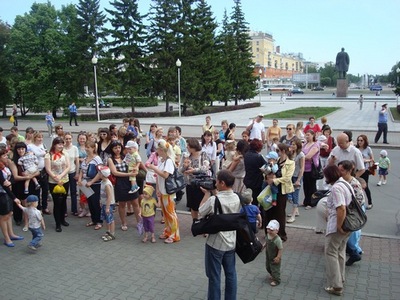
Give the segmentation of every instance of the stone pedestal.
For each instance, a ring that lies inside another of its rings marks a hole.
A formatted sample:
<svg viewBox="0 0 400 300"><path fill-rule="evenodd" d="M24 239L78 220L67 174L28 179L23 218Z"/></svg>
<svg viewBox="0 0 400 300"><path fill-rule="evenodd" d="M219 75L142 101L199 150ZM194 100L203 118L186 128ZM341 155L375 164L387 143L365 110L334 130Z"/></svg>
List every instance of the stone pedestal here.
<svg viewBox="0 0 400 300"><path fill-rule="evenodd" d="M348 93L348 86L347 79L337 79L337 88L336 97L347 97Z"/></svg>

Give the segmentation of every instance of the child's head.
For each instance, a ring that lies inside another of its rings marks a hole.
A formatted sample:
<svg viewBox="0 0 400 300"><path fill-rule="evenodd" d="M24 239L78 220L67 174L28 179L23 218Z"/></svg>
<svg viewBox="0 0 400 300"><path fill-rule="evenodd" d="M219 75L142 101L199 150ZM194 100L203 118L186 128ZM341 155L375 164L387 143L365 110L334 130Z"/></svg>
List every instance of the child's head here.
<svg viewBox="0 0 400 300"><path fill-rule="evenodd" d="M36 207L38 206L38 202L39 200L37 196L35 195L29 195L26 200L27 204L27 206L31 206Z"/></svg>
<svg viewBox="0 0 400 300"><path fill-rule="evenodd" d="M101 176L101 177L103 180L108 178L111 174L111 172L108 166L102 165L98 165L97 168Z"/></svg>
<svg viewBox="0 0 400 300"><path fill-rule="evenodd" d="M267 229L268 234L275 235L278 233L280 226L279 222L276 220L271 220L266 227Z"/></svg>
<svg viewBox="0 0 400 300"><path fill-rule="evenodd" d="M143 189L143 195L145 199L150 199L152 196L154 192L154 188L152 186L148 185Z"/></svg>
<svg viewBox="0 0 400 300"><path fill-rule="evenodd" d="M133 141L128 141L125 146L125 147L127 150L127 152L131 154L138 151L138 146L137 142Z"/></svg>
<svg viewBox="0 0 400 300"><path fill-rule="evenodd" d="M242 140L249 142L250 132L246 130L242 132L241 137L242 135Z"/></svg>
<svg viewBox="0 0 400 300"><path fill-rule="evenodd" d="M225 143L225 150L228 151L235 151L236 145L235 141L233 140L227 140Z"/></svg>
<svg viewBox="0 0 400 300"><path fill-rule="evenodd" d="M384 158L387 156L387 151L385 150L381 150L380 152L380 156Z"/></svg>
<svg viewBox="0 0 400 300"><path fill-rule="evenodd" d="M363 178L359 177L355 178L358 180L361 186L364 190L367 188L367 184L365 180Z"/></svg>
<svg viewBox="0 0 400 300"><path fill-rule="evenodd" d="M208 160L204 160L203 163L203 167L209 168L210 166L210 162Z"/></svg>
<svg viewBox="0 0 400 300"><path fill-rule="evenodd" d="M272 140L274 144L275 142L275 144L279 142L279 138L277 137L273 137L273 139Z"/></svg>
<svg viewBox="0 0 400 300"><path fill-rule="evenodd" d="M244 190L241 194L243 201L246 205L247 205L251 204L253 200L252 195L252 190L248 188Z"/></svg>
<svg viewBox="0 0 400 300"><path fill-rule="evenodd" d="M278 155L277 152L273 151L270 151L266 156L266 158L269 164L270 163L275 164L278 159Z"/></svg>

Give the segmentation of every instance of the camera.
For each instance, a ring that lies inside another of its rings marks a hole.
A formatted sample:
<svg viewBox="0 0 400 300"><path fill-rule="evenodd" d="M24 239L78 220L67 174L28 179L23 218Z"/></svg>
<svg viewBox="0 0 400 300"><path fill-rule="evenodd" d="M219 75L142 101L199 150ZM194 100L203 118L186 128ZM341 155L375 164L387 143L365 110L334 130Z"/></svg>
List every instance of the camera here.
<svg viewBox="0 0 400 300"><path fill-rule="evenodd" d="M201 187L207 190L212 190L216 189L216 180L202 172L194 172L193 175L194 176L190 181L190 185L193 187L197 188Z"/></svg>

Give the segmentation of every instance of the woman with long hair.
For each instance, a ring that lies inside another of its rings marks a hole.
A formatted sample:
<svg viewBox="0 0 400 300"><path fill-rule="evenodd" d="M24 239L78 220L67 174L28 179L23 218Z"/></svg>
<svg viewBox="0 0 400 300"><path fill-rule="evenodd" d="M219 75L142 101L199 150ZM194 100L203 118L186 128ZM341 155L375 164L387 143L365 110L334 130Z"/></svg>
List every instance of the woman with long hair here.
<svg viewBox="0 0 400 300"><path fill-rule="evenodd" d="M262 141L257 139L253 139L249 145L249 150L245 153L244 157L245 175L243 181L246 188L250 188L252 190L253 204L258 205L257 197L261 193L264 179L263 173L260 169L266 162L260 153L263 147Z"/></svg>
<svg viewBox="0 0 400 300"><path fill-rule="evenodd" d="M84 131L82 131L78 133L77 140L77 145L79 161L79 170L82 163L87 156L86 149L86 143L88 139L88 134ZM79 198L79 202L80 212L78 216L79 217L85 217L85 216L89 217L90 213L88 207L87 200L86 196L82 193L80 191L79 186L77 181L77 186L77 187ZM79 173L81 172L78 172L78 178L77 180L79 179Z"/></svg>
<svg viewBox="0 0 400 300"><path fill-rule="evenodd" d="M311 209L311 198L312 194L316 192L316 180L312 176L312 163L317 167L319 166L319 157L320 149L318 144L316 141L316 135L314 131L310 129L306 132L305 137L306 142L303 146L302 150L305 155L305 159L304 176L303 175L304 182L303 187L304 193L304 197L303 206L307 209Z"/></svg>
<svg viewBox="0 0 400 300"><path fill-rule="evenodd" d="M78 186L82 186L84 185L89 188L89 187L93 190L93 194L88 197L87 198L89 209L91 216L91 221L86 224L86 227L94 226L94 230L98 230L102 228L102 221L100 218L101 209L100 204L100 195L101 177L98 171L97 166L104 163L103 162L96 152L96 144L92 141L87 141L86 144L86 150L87 156L81 164L79 176L78 181Z"/></svg>
<svg viewBox="0 0 400 300"><path fill-rule="evenodd" d="M366 187L365 192L368 200L368 204L366 208L367 209L371 209L373 206L371 193L369 187L369 178L370 174L369 170L369 166L374 163L374 157L372 149L369 147L369 143L368 138L366 135L362 134L357 137L357 142L356 147L361 151L365 165L365 171L360 177L364 179L366 183Z"/></svg>
<svg viewBox="0 0 400 300"><path fill-rule="evenodd" d="M147 167L153 170L157 175L157 180L156 189L159 199L161 199L161 207L165 221L165 225L164 232L160 235L160 239L164 239L165 243L169 244L180 241L179 225L178 218L175 209L174 194L171 195L167 194L165 187L165 180L170 176L168 175L173 174L176 167L175 164L175 155L171 145L167 142L162 139L158 141L157 151L160 161L157 167L151 164Z"/></svg>
<svg viewBox="0 0 400 300"><path fill-rule="evenodd" d="M110 132L108 128L99 128L98 133L99 141L97 145L97 153L100 157L103 162L104 165L107 165L108 159L110 156L110 152L111 137Z"/></svg>
<svg viewBox="0 0 400 300"><path fill-rule="evenodd" d="M52 145L49 152L45 156L45 165L46 171L49 177L49 188L53 201L53 213L56 225L56 232L62 232L61 225L68 227L69 223L65 221L65 213L67 209L66 201L69 188L69 180L68 173L70 169L70 163L68 154L64 150L64 139L57 137L52 141ZM63 187L63 191L57 192L61 187Z"/></svg>
<svg viewBox="0 0 400 300"><path fill-rule="evenodd" d="M68 173L69 180L70 186L71 211L74 216L78 216L77 199L77 182L79 175L79 169L80 165L79 158L79 152L76 146L72 144L72 138L73 138L72 134L68 132L67 134L66 132L64 138L65 142L64 151L68 153L70 161L70 169Z"/></svg>
<svg viewBox="0 0 400 300"><path fill-rule="evenodd" d="M111 156L108 160L108 165L112 174L116 177L116 181L114 189L115 199L118 200L118 210L121 222L121 230L125 231L128 230L127 217L127 207L129 202L133 208L133 212L135 215L137 223L139 223L141 219L140 217L139 194L138 192L132 193L128 193L131 189L131 184L129 180L129 176L137 176L137 171L128 172L128 165L124 160L123 145L118 141L113 141L111 144Z"/></svg>
<svg viewBox="0 0 400 300"><path fill-rule="evenodd" d="M217 172L217 168L215 164L217 153L216 155L217 149L217 147L215 142L213 141L212 134L210 131L205 131L202 136L201 139L202 151L206 153L209 161L210 163L210 168L215 176Z"/></svg>
<svg viewBox="0 0 400 300"><path fill-rule="evenodd" d="M234 184L233 184L232 188L234 192L240 194L244 191L245 187L243 182L245 174L246 174L245 170L244 159L245 154L247 151L249 146L247 142L242 140L239 140L236 147L236 152L234 156L233 160L228 169L228 170L232 172L232 174L235 178Z"/></svg>

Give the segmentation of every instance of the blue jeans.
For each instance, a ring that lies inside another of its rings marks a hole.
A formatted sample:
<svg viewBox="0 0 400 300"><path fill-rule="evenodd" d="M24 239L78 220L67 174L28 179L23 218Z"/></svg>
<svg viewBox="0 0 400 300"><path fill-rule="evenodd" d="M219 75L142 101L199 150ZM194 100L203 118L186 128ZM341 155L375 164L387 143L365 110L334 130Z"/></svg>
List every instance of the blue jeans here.
<svg viewBox="0 0 400 300"><path fill-rule="evenodd" d="M227 251L222 251L215 249L210 246L206 244L205 247L205 266L206 274L209 280L208 291L208 300L217 300L221 299L221 291L220 287L221 283L221 265L223 266L225 275L225 300L236 300L237 296L237 278L235 266L235 250Z"/></svg>
<svg viewBox="0 0 400 300"><path fill-rule="evenodd" d="M37 247L42 239L42 238L44 235L41 228L40 227L38 228L29 228L32 234L32 241L28 244L31 246Z"/></svg>
<svg viewBox="0 0 400 300"><path fill-rule="evenodd" d="M292 203L294 207L298 207L299 203L299 202L300 186L299 188L295 188L293 193L288 194L288 200ZM292 182L293 184L297 181L298 177L292 177Z"/></svg>
<svg viewBox="0 0 400 300"><path fill-rule="evenodd" d="M357 258L360 257L360 253L362 253L362 250L360 246L359 247L359 242L361 238L361 230L359 230L351 233L349 238L347 242L346 248L346 252L351 256L349 257L353 257ZM366 206L362 205L362 208L365 213L365 207Z"/></svg>

